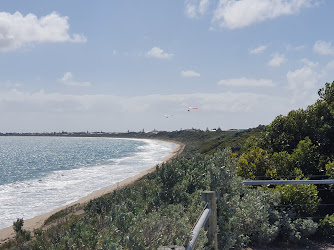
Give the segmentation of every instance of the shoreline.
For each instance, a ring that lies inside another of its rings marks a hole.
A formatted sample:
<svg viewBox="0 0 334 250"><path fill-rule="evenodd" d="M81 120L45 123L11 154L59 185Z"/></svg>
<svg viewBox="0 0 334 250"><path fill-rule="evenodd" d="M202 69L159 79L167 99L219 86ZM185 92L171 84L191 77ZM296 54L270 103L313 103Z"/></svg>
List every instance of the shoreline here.
<svg viewBox="0 0 334 250"><path fill-rule="evenodd" d="M143 171L136 175L125 179L110 186L94 191L90 194L82 198L69 204L65 205L55 209L50 212L40 215L34 217L29 219L24 220L23 229L33 232L34 229L41 228L46 220L51 216L56 213L62 210L73 206L78 205L84 206L86 204L91 200L95 199L113 191L124 187L131 184L140 179L144 176L155 171L156 167L161 164L164 163L177 156L183 151L185 145L179 142L172 141L166 140L162 140L177 145L177 147L160 163L144 171ZM12 226L6 228L0 229L0 246L11 240L15 238L15 233Z"/></svg>

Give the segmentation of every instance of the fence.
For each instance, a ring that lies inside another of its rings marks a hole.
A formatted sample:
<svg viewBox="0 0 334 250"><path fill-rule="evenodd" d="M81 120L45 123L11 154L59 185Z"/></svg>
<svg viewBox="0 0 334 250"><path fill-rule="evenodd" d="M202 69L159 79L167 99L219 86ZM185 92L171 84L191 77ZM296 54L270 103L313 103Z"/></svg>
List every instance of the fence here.
<svg viewBox="0 0 334 250"><path fill-rule="evenodd" d="M324 180L247 180L243 181L243 184L246 185L256 186L261 185L273 186L278 185L300 185L302 184L307 185L311 184L318 185L330 185L334 184L334 179L326 179ZM324 219L330 210L330 214L334 212L333 211L334 203L330 202L331 203L321 203L317 204L318 209L317 213L311 214L313 215L303 216L299 216L297 215L290 218L300 218L305 219L303 218L314 219ZM277 207L290 207L295 206L304 207L313 206L313 205L306 202L302 202L304 203L297 203L293 205L280 205ZM317 187L317 191L321 191L322 192L326 191L332 193L334 189L330 188L322 188ZM322 196L326 196L328 195L324 195Z"/></svg>
<svg viewBox="0 0 334 250"><path fill-rule="evenodd" d="M176 250L179 249L194 250L201 228L204 228L205 231L207 231L208 245L213 249L218 249L217 234L217 221L216 200L215 191L205 191L201 193L201 200L207 203L206 205L192 230L192 236L191 240L187 244L186 248L177 246L168 246L160 247L159 250L167 250L172 249Z"/></svg>
<svg viewBox="0 0 334 250"><path fill-rule="evenodd" d="M329 179L325 180L253 180L243 181L243 184L248 185L286 185L295 184L293 185L302 184L334 184L334 180L332 179Z"/></svg>
<svg viewBox="0 0 334 250"><path fill-rule="evenodd" d="M208 245L212 248L216 250L218 249L217 234L217 221L216 202L215 191L204 191L201 195L201 200L206 202L206 205L203 210L192 230L192 236L191 240L187 244L186 248L182 246L167 246L159 247L159 250L172 250L170 249L179 250L194 250L201 228L204 228L205 231L207 231ZM309 184L334 184L334 179L329 179L325 180L247 180L243 181L243 185L286 185Z"/></svg>

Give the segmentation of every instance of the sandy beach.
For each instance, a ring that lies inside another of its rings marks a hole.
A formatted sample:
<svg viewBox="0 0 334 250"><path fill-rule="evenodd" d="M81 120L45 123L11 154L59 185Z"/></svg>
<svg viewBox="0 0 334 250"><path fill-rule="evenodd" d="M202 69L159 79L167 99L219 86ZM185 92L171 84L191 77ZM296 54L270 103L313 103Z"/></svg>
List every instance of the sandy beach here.
<svg viewBox="0 0 334 250"><path fill-rule="evenodd" d="M54 214L62 210L75 205L83 205L94 199L104 195L111 192L115 190L126 186L132 183L146 175L156 170L156 166L152 167L132 177L123 180L115 184L99 190L92 192L91 194L65 206L60 207L48 213L40 215L30 219L24 220L24 224L23 228L32 232L36 229L42 227L47 219ZM0 230L0 246L7 242L11 239L15 238L15 233L12 226ZM162 161L165 162L178 155L182 152L184 148L184 144L172 141L167 141L177 145L176 149L167 157Z"/></svg>

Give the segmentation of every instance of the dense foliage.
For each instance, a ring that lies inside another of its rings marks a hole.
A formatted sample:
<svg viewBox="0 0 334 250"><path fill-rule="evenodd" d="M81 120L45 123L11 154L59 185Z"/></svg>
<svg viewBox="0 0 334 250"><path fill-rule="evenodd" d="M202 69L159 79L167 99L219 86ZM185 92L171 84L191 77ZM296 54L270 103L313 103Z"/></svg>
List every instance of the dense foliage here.
<svg viewBox="0 0 334 250"><path fill-rule="evenodd" d="M158 167L156 171L130 186L121 189L90 202L86 207L83 215L68 214L64 217L54 217L58 223L44 230L35 231L35 239L21 248L26 249L156 249L160 246L167 245L185 245L188 239L191 229L203 207L200 197L201 190L216 190L217 198L217 212L219 231L218 237L219 243L219 249L237 248L249 245L264 245L282 241L299 242L307 240L309 236L316 232L319 225L311 220L292 217L288 210L283 209L286 200L281 198L280 193L267 189L260 188L254 189L242 185L242 179L236 175L237 160L229 149L225 149L210 156L198 155L191 159L177 158ZM206 241L203 235L198 243L198 247L203 246ZM51 224L56 221L48 220Z"/></svg>
<svg viewBox="0 0 334 250"><path fill-rule="evenodd" d="M290 112L285 116L280 115L267 127L265 132L257 139L252 138L247 141L244 146L243 153L240 158L238 168L238 173L247 178L255 179L268 177L273 178L291 178L296 176L317 177L327 174L332 175L332 163L334 156L334 81L332 84L326 83L325 87L319 90L319 99L313 104L304 109L294 110Z"/></svg>
<svg viewBox="0 0 334 250"><path fill-rule="evenodd" d="M325 179L334 177L334 83L326 83L325 87L319 90L319 99L313 104L304 109L294 110L290 112L285 116L280 115L267 127L265 132L260 137L254 138L255 137L248 138L243 147L242 152L238 160L237 173L247 179ZM295 216L304 216L322 217L326 216L324 220L320 220L320 228L328 230L332 218L328 216L334 212L333 205L333 190L331 186L325 185L314 186L310 185L287 185L273 188L271 189L280 193L282 203L287 211L295 213ZM328 236L328 233L323 234Z"/></svg>

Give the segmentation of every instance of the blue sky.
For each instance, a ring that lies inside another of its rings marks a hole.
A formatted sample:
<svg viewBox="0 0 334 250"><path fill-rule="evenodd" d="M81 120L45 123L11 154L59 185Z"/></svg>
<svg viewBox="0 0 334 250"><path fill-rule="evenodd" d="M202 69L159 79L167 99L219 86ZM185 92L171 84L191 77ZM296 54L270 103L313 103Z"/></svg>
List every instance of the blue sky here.
<svg viewBox="0 0 334 250"><path fill-rule="evenodd" d="M317 91L328 82L334 82L334 45L333 24L334 1L312 0L173 0L156 1L102 0L94 2L86 0L57 1L35 0L2 0L0 12L0 132L107 131L176 130L190 128L211 129L219 127L224 129L256 127L260 124L269 124L277 115L286 114L292 109L305 108L317 99ZM199 107L188 112L187 106Z"/></svg>

